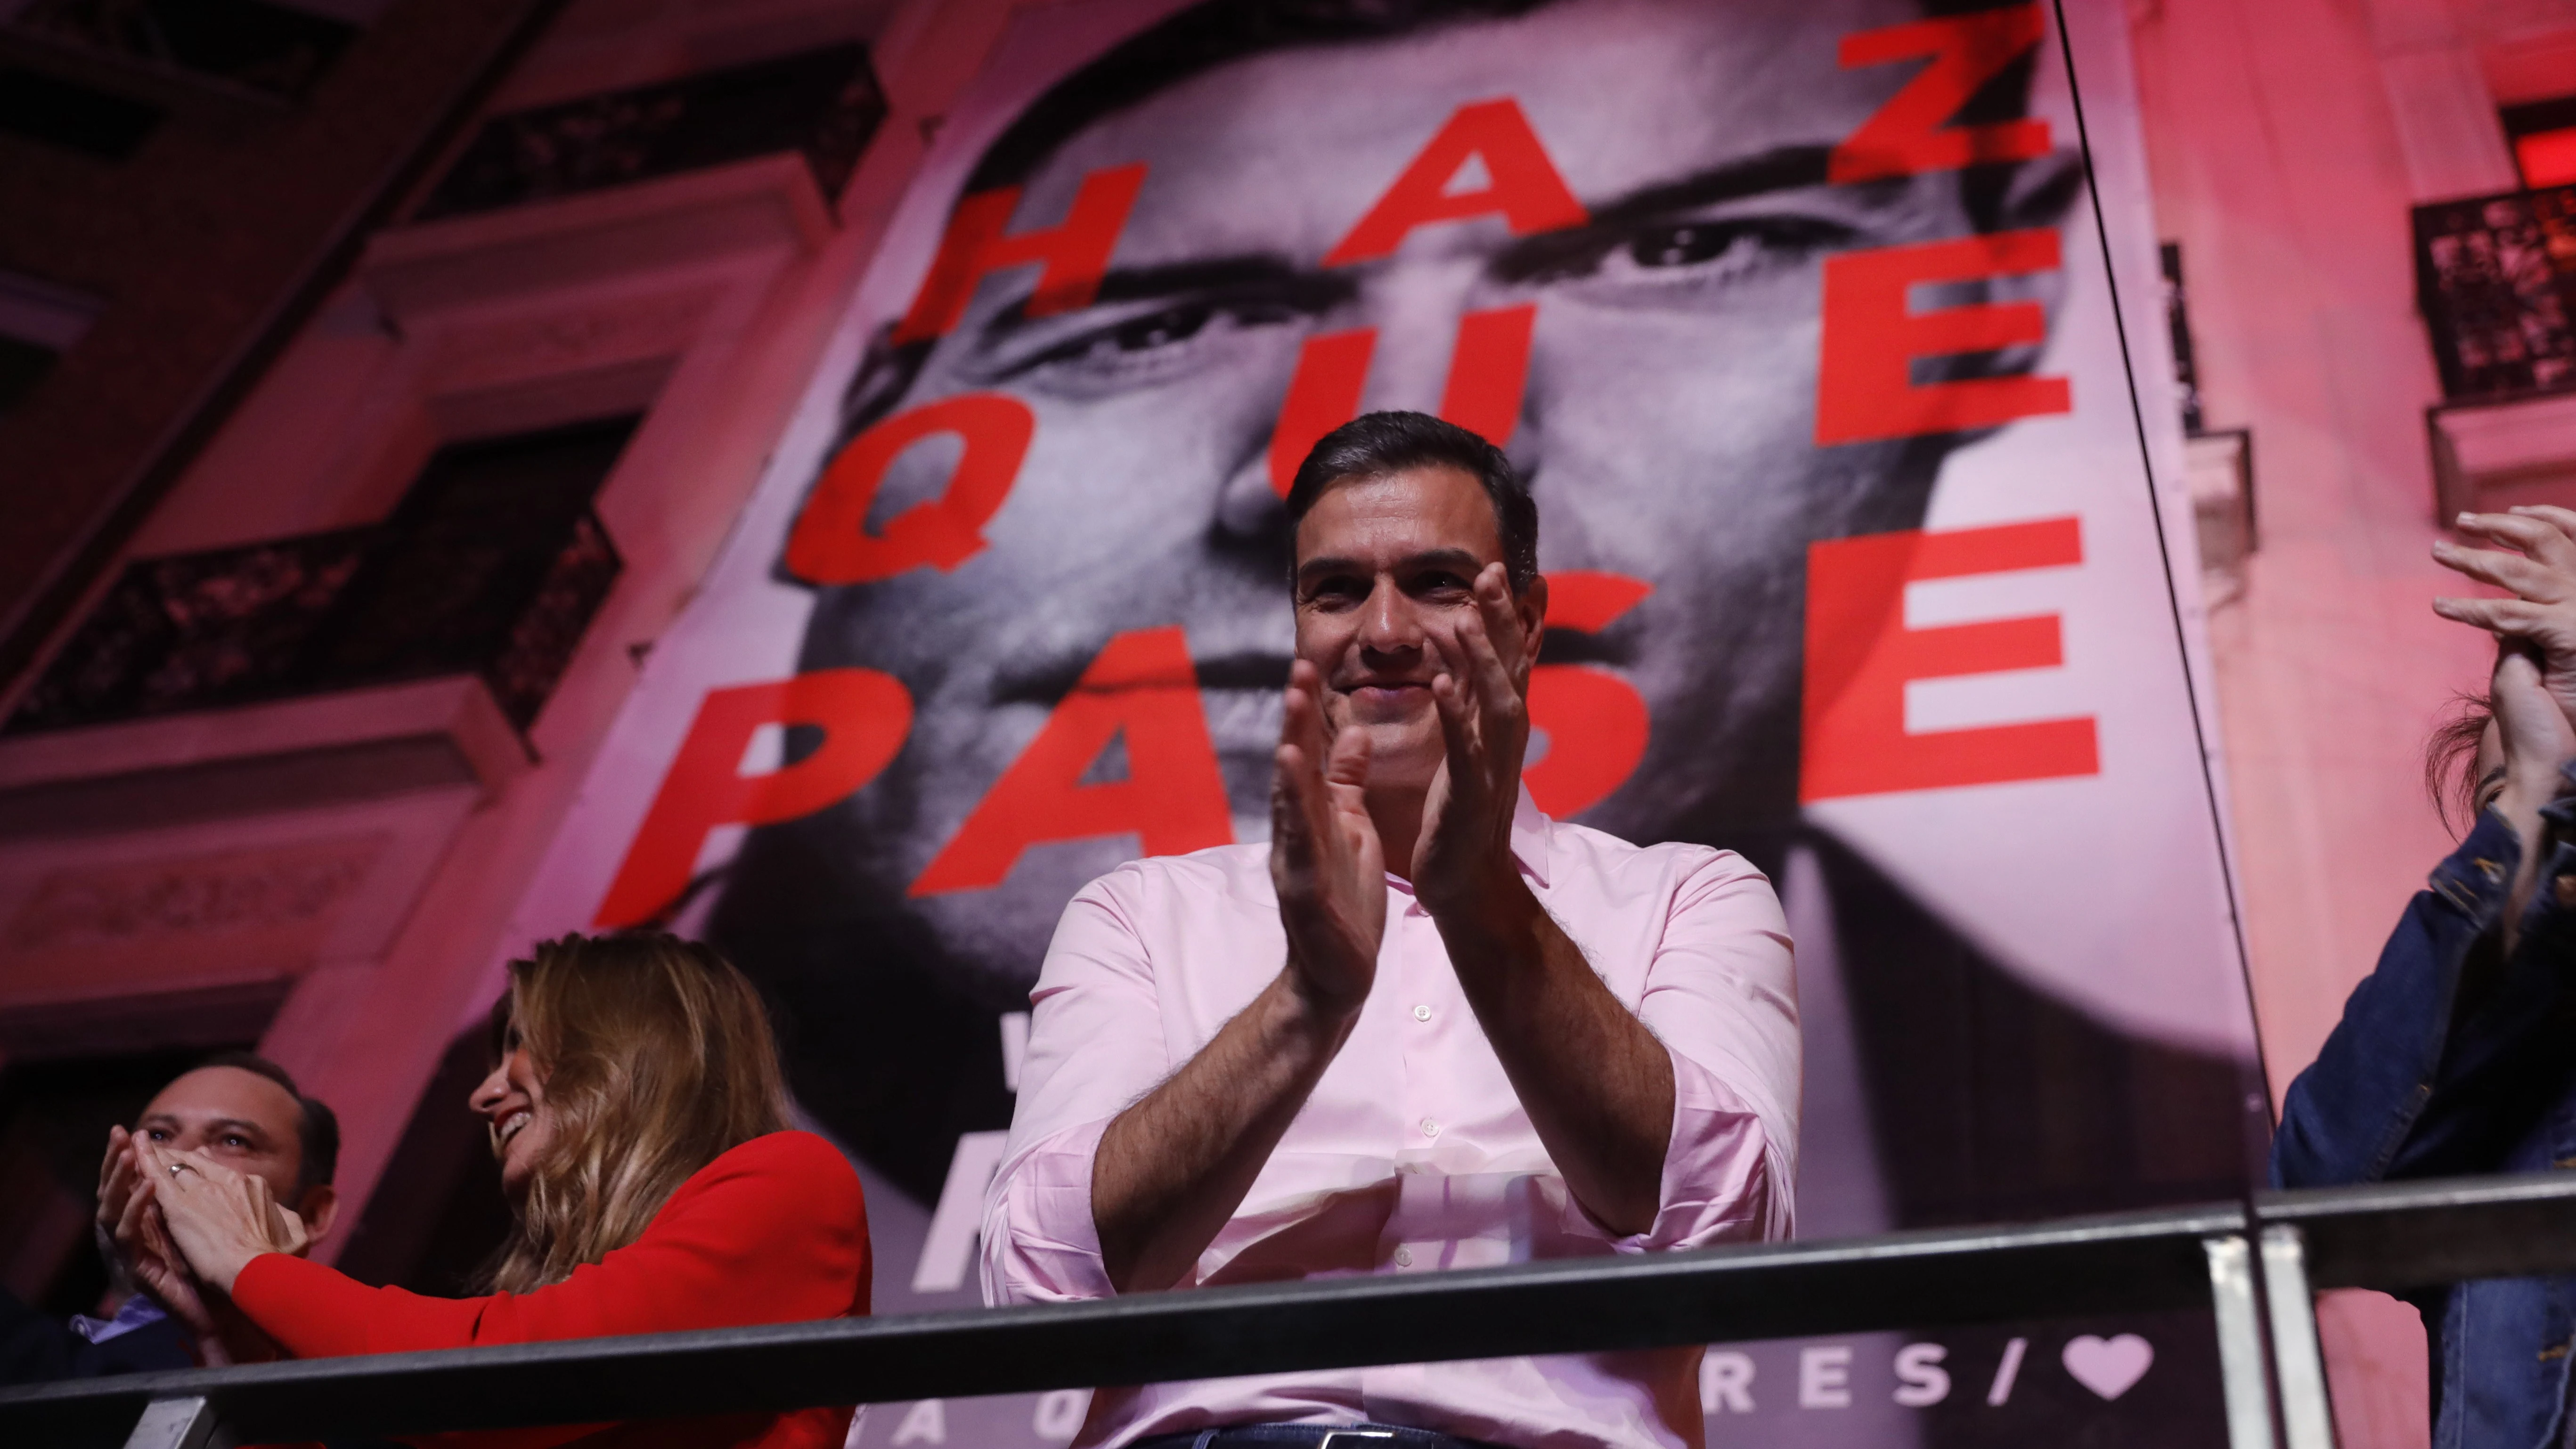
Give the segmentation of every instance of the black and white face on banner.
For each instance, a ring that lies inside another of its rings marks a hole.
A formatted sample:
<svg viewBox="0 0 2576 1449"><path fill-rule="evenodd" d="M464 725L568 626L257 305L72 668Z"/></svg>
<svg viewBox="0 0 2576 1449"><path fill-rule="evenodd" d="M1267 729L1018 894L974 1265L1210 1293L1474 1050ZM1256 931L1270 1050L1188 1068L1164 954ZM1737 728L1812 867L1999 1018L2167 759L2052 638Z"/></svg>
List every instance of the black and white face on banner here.
<svg viewBox="0 0 2576 1449"><path fill-rule="evenodd" d="M1908 2L1732 6L1569 0L1505 20L1470 16L1372 42L1272 50L1200 72L1086 123L1040 155L1009 158L1022 230L1075 213L1085 186L1144 167L1091 305L1030 315L1045 270L1025 264L992 277L904 381L889 417L965 395L1008 397L1035 419L1027 450L974 558L824 591L806 644L805 667L867 666L915 682L913 739L883 781L838 807L865 889L909 899L961 967L1022 990L1063 901L1168 813L1206 845L1260 830L1290 639L1280 475L1302 449L1274 447L1285 425L1341 422L1353 405L1445 412L1504 443L1544 501L1543 565L1560 585L1561 663L1609 666L1643 708L1644 754L1623 758L1621 719L1588 738L1582 708L1559 720L1532 787L1629 839L1706 838L1783 825L1797 814L1801 588L1810 541L1916 526L1951 431L1925 436L1900 416L1839 447L1816 446L1823 258L2052 223L2071 195L2072 159L2055 151L1984 176L1974 205L1958 168L1830 185L1834 147L1887 102L1886 77L1863 68L1804 77L1781 52L1830 56L1843 34L1911 11ZM1229 806L1215 811L1197 761L1127 757L1133 802L1079 798L1081 761L983 817L958 870L960 831L1105 648L1179 625ZM875 494L880 517L946 489L957 454L924 444L896 459ZM2048 294L2055 276L2040 270L1958 283L1962 303ZM1340 409L1281 416L1296 383ZM1983 372L2029 368L2035 347L1977 358Z"/></svg>

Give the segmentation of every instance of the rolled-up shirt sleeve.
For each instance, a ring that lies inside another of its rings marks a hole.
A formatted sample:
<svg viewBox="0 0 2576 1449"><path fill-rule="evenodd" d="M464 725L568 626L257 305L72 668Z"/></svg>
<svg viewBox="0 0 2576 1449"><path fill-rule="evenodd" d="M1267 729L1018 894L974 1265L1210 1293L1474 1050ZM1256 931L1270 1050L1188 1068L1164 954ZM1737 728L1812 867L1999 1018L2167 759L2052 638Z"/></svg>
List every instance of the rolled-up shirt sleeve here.
<svg viewBox="0 0 2576 1449"><path fill-rule="evenodd" d="M1092 1211L1093 1163L1109 1121L1159 1083L1171 1068L1150 962L1133 923L1139 875L1131 865L1112 872L1078 892L1061 919L1032 994L1033 1013L1013 1124L985 1205L981 1265L985 1300L994 1305L1105 1298L1116 1292L1105 1272Z"/></svg>
<svg viewBox="0 0 2576 1449"><path fill-rule="evenodd" d="M1781 906L1765 875L1737 854L1712 850L1699 860L1670 899L1662 941L1650 966L1638 1014L1671 1053L1674 1078L1674 1112L1656 1219L1646 1233L1612 1240L1619 1252L1695 1248L1720 1242L1786 1239L1793 1231L1801 1057L1792 945Z"/></svg>

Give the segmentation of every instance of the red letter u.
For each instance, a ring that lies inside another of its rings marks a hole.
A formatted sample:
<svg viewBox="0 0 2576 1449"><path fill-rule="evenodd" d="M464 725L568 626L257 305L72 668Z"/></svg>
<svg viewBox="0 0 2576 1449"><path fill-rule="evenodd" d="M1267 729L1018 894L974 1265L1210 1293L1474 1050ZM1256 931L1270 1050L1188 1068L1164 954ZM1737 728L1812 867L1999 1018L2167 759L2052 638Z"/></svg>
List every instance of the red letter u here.
<svg viewBox="0 0 2576 1449"><path fill-rule="evenodd" d="M1508 446L1522 404L1536 304L1526 303L1512 307L1468 313L1461 318L1439 416L1502 447ZM1276 423L1268 455L1271 482L1284 498L1303 459L1328 432L1357 416L1376 340L1374 327L1310 337L1306 342Z"/></svg>

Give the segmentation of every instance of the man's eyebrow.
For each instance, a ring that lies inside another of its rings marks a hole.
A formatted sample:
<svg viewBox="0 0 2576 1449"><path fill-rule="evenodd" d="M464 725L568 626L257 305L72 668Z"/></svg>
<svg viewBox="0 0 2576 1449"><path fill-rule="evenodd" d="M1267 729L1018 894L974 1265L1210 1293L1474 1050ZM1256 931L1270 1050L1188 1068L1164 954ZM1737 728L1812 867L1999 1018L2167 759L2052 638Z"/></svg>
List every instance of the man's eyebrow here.
<svg viewBox="0 0 2576 1449"><path fill-rule="evenodd" d="M1103 273L1097 295L1098 302L1115 302L1158 298L1181 293L1215 291L1263 290L1297 286L1316 275L1275 254L1248 253L1229 256L1192 259L1150 266L1114 268Z"/></svg>
<svg viewBox="0 0 2576 1449"><path fill-rule="evenodd" d="M1690 210L1758 196L1826 186L1832 148L1820 145L1783 146L1737 158L1679 177L1649 182L1613 196L1587 203L1588 219L1584 225L1520 238L1496 259L1494 271L1511 277L1541 268L1570 245L1597 241L1599 235ZM1902 194L1910 178L1895 178L1888 181L1856 183L1836 188L1869 204Z"/></svg>
<svg viewBox="0 0 2576 1449"><path fill-rule="evenodd" d="M1229 256L1191 259L1155 265L1113 268L1102 275L1092 306L1198 296L1267 298L1303 310L1320 312L1356 294L1356 282L1349 276L1300 267L1282 255L1246 253ZM983 337L1005 336L1029 322L1025 296L998 311L982 326Z"/></svg>
<svg viewBox="0 0 2576 1449"><path fill-rule="evenodd" d="M1780 147L1734 159L1679 178L1651 182L1586 206L1592 225L1616 225L1656 217L1675 210L1708 205L1770 193L1826 185L1831 148L1819 145Z"/></svg>
<svg viewBox="0 0 2576 1449"><path fill-rule="evenodd" d="M1446 567L1463 570L1471 576L1482 571L1486 564L1471 551L1457 548L1444 548L1410 555L1398 561L1398 567Z"/></svg>
<svg viewBox="0 0 2576 1449"><path fill-rule="evenodd" d="M205 1124L208 1132L237 1131L264 1138L270 1135L267 1126L250 1119L222 1117L211 1119ZM176 1114L164 1112L146 1114L137 1124L138 1129L149 1128L157 1124L178 1127L186 1125Z"/></svg>
<svg viewBox="0 0 2576 1449"><path fill-rule="evenodd" d="M1472 551L1455 548L1443 548L1411 554L1395 561L1393 568L1449 567L1474 575L1486 565ZM1369 573L1375 571L1365 561L1338 556L1319 556L1299 565L1297 576L1301 581L1313 576L1327 575L1338 572Z"/></svg>
<svg viewBox="0 0 2576 1449"><path fill-rule="evenodd" d="M1526 238L1507 249L1496 270L1510 272L1519 253L1603 229L1613 229L1676 211L1771 193L1825 185L1831 148L1823 145L1782 146L1733 159L1678 178L1655 181L1587 205L1588 225ZM1104 273L1091 306L1194 296L1266 297L1298 310L1320 313L1356 294L1357 282L1350 268L1310 269L1276 253L1241 253L1145 266L1117 267ZM1009 335L1028 323L1025 295L997 312L978 329L979 340L990 341ZM1845 189L1860 192L1902 190L1903 178L1891 183L1865 183ZM1033 268L1027 286L1036 287Z"/></svg>

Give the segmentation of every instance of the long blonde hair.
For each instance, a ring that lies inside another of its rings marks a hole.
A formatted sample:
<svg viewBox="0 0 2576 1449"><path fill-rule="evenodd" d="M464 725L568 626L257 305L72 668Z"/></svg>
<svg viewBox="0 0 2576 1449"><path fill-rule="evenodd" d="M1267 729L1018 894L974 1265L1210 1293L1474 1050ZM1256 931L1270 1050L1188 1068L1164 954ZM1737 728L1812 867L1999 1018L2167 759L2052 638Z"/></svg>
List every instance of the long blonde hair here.
<svg viewBox="0 0 2576 1449"><path fill-rule="evenodd" d="M664 934L632 933L594 937L572 934L537 945L530 958L509 963L510 990L495 1013L496 1047L506 1026L514 1026L539 1075L553 1130L551 1144L534 1169L518 1215L518 1230L487 1271L489 1289L519 1293L565 1279L576 1269L636 1240L681 1182L730 1148L790 1125L777 1049L759 993L742 973L705 945Z"/></svg>

